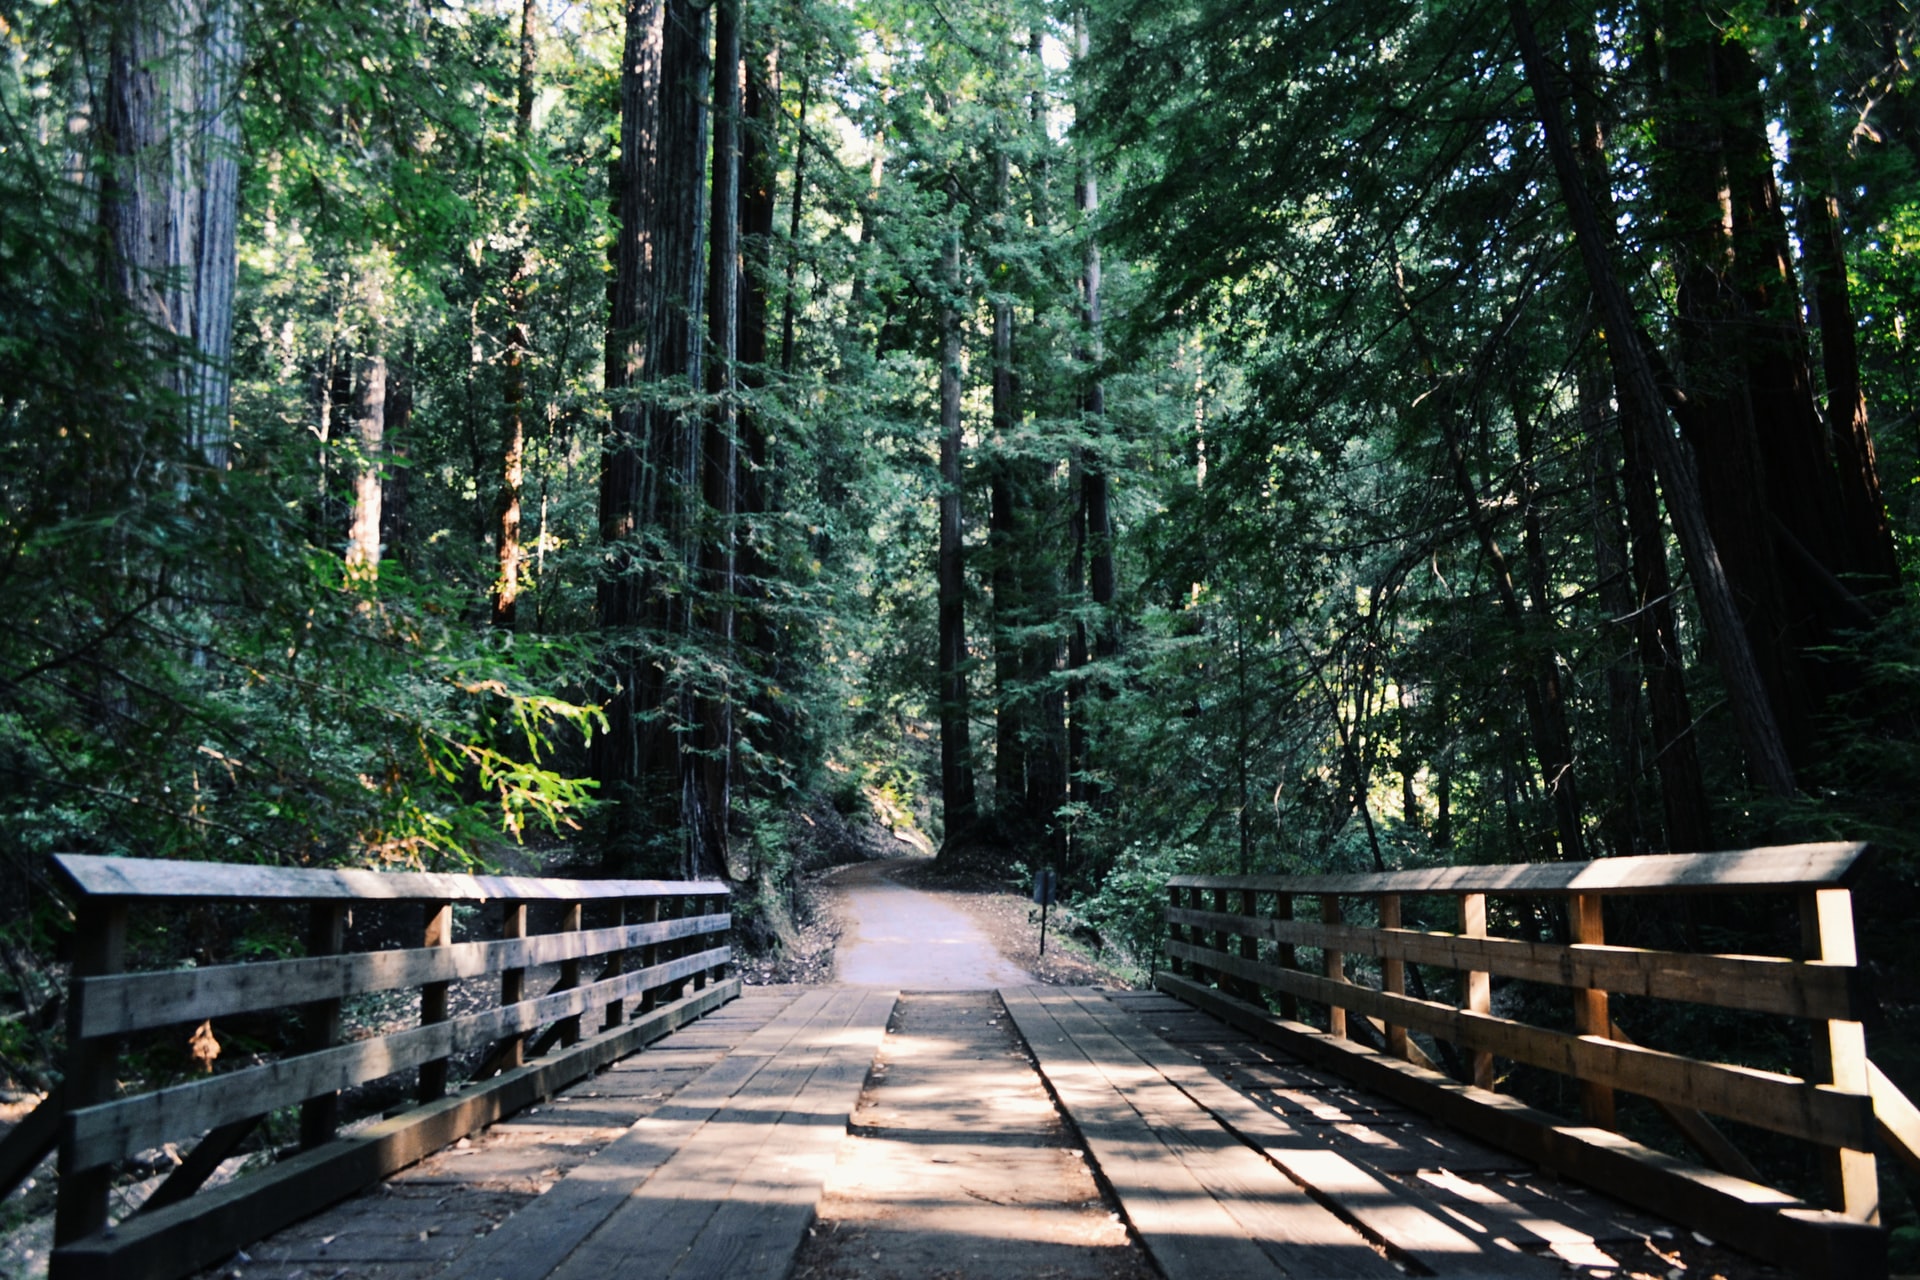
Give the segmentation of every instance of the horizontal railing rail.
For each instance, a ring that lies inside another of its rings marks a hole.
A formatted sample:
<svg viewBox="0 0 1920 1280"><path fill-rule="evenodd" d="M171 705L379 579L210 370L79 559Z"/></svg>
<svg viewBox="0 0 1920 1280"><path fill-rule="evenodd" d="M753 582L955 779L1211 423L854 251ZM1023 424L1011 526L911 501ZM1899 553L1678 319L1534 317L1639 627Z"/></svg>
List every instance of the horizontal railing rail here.
<svg viewBox="0 0 1920 1280"><path fill-rule="evenodd" d="M1705 1117L1712 1114L1812 1143L1819 1150L1834 1223L1877 1222L1876 1137L1912 1128L1892 1118L1891 1084L1873 1078L1865 1047L1850 890L1868 860L1865 844L1829 843L1716 854L1623 857L1586 862L1307 876L1177 876L1168 881L1166 990L1244 1019L1268 1020L1280 1035L1336 1041L1343 1055L1366 1054L1356 1039L1399 1065L1369 1072L1431 1097L1442 1079L1409 1032L1433 1036L1475 1090L1493 1090L1495 1058L1549 1070L1578 1081L1588 1134L1614 1128L1616 1090L1649 1098L1716 1169L1750 1180L1754 1168ZM1605 942L1605 901L1617 895L1783 892L1796 895L1802 920L1801 956L1707 954L1612 945ZM1795 1018L1809 1024L1813 1069L1804 1078L1717 1059L1712 1051L1673 1053L1631 1042L1609 1015L1613 993ZM1495 976L1565 988L1571 993L1572 1032L1494 1012L1491 989ZM1517 907L1542 896L1564 902L1568 943L1489 936L1489 898ZM1459 922L1455 930L1406 927L1402 907L1414 898L1452 898ZM1431 979L1408 992L1409 966L1453 972L1454 1001L1432 998ZM1539 1117L1557 1135L1526 1139L1537 1159L1572 1148L1564 1122ZM1768 1188L1743 1203L1798 1210L1807 1207ZM1354 957L1369 957L1377 987L1356 981ZM1320 1008L1322 1030L1298 1022L1301 1003ZM1744 1210L1702 1218L1724 1230ZM1319 952L1311 970L1300 963L1300 948ZM1616 1156L1624 1139L1593 1139ZM1512 1131L1510 1105L1496 1127Z"/></svg>
<svg viewBox="0 0 1920 1280"><path fill-rule="evenodd" d="M644 1045L738 993L730 967L728 889L719 881L585 880L302 869L62 855L53 862L76 901L75 953L69 995L69 1063L50 1118L31 1127L41 1151L0 1150L0 1176L19 1176L58 1138L54 1277L184 1275ZM215 904L306 913L305 955L126 973L130 938ZM131 1091L120 1082L127 1045L155 1035L197 1042L206 1075ZM299 1137L274 1166L215 1190L200 1190L225 1160L276 1113ZM109 1199L118 1172L141 1153L171 1145L189 1151L129 1218L113 1223ZM221 1024L298 1017L296 1042L250 1054L220 1054ZM341 1092L372 1085L390 1097L397 1081L416 1101L372 1125L341 1134ZM409 1013L386 1012L378 1026L350 1028L345 1017L355 999L384 997ZM355 907L381 912L382 928L349 931ZM529 908L546 916L551 932L529 933ZM460 1009L451 1000L457 983L489 982L466 990Z"/></svg>

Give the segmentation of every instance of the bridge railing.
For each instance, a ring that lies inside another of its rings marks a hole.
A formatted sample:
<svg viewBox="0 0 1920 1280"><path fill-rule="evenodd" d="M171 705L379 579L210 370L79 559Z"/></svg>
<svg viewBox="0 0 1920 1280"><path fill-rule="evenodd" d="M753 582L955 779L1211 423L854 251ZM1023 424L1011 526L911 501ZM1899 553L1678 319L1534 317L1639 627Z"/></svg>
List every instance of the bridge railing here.
<svg viewBox="0 0 1920 1280"><path fill-rule="evenodd" d="M1169 972L1158 975L1159 986L1343 1070L1511 1149L1727 1239L1815 1273L1862 1276L1885 1268L1884 1240L1863 1226L1877 1222L1876 1127L1912 1160L1914 1135L1886 1122L1903 1101L1866 1058L1850 888L1863 864L1865 845L1834 843L1728 853L1609 858L1591 862L1443 868L1370 874L1302 876L1179 876L1168 882ZM1803 946L1798 957L1705 954L1607 945L1604 907L1610 897L1700 893L1792 894L1798 901ZM1716 1060L1710 1045L1690 1056L1634 1044L1609 1016L1609 992L1793 1017L1810 1027L1812 1069L1806 1079ZM1811 1143L1819 1150L1831 1208L1823 1211L1759 1184L1759 1174L1707 1117L1722 1116ZM1493 1093L1495 1057L1559 1073L1578 1082L1586 1125L1572 1125ZM1612 1133L1616 1089L1653 1100L1714 1170L1676 1162ZM1495 1013L1491 985L1495 976L1566 988L1572 1005L1572 1032ZM1489 898L1533 911L1543 897L1564 903L1569 944L1489 936ZM1431 916L1435 897L1452 900L1456 931L1404 927L1403 901L1418 895ZM1408 993L1408 965L1456 972L1451 1002ZM1437 1073L1409 1031L1447 1042L1466 1086ZM1357 983L1351 957L1371 957L1378 987ZM1297 1021L1302 1001L1322 1007L1325 1032ZM1318 953L1312 972L1300 964L1300 947ZM1875 1092L1886 1097L1877 1123Z"/></svg>
<svg viewBox="0 0 1920 1280"><path fill-rule="evenodd" d="M60 1155L52 1277L186 1275L560 1088L733 998L727 886L718 882L558 879L298 869L63 855L54 862L77 904L69 1016L70 1059L61 1089L16 1134L0 1147L0 1182L12 1187L57 1135ZM241 904L306 918L305 956L127 973L129 940L184 927L213 904ZM155 1035L191 1043L205 1075L132 1092L121 1085L124 1046ZM117 1175L138 1153L191 1143L192 1147L130 1217L113 1223L109 1205ZM290 1137L297 1111L298 1139L270 1168L203 1190L202 1185L270 1115ZM293 1049L220 1054L220 1027L262 1016L299 1019ZM340 1094L363 1085L414 1098L371 1124L340 1131ZM382 1029L355 1031L342 1015L360 997L383 998L403 1010ZM456 1064L478 1060L463 1084ZM530 907L544 930L529 933Z"/></svg>

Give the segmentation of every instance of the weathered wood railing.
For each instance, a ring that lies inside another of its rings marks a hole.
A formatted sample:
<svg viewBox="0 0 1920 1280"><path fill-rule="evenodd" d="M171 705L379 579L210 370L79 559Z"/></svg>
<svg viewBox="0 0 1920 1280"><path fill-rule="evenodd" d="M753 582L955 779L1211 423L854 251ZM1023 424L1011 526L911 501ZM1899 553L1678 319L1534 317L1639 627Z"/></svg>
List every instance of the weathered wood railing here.
<svg viewBox="0 0 1920 1280"><path fill-rule="evenodd" d="M1883 1096L1879 1129L1905 1158L1914 1159L1910 1119L1903 1145L1896 1093L1868 1062L1859 1014L1851 892L1866 846L1823 843L1735 853L1612 858L1592 862L1444 868L1374 874L1302 876L1179 876L1169 881L1169 971L1157 976L1159 987L1493 1142L1803 1272L1842 1278L1886 1274L1875 1165L1876 1093ZM1698 954L1605 945L1603 907L1610 896L1709 892L1797 894L1803 938L1800 958ZM1709 1045L1692 1057L1631 1043L1608 1015L1609 991L1787 1016L1811 1022L1813 1071L1807 1079L1715 1061ZM1702 1113L1727 1117L1815 1144L1821 1154L1831 1208L1821 1210L1768 1187ZM1493 1092L1495 1056L1564 1074L1579 1082L1586 1125L1571 1124ZM1613 1133L1615 1089L1647 1097L1665 1112L1716 1169L1671 1159ZM1574 1032L1533 1025L1494 1013L1490 980L1497 975L1571 989ZM1563 899L1571 945L1489 936L1488 898L1508 900ZM1405 928L1403 906L1411 897L1452 899L1458 932ZM1409 964L1456 971L1457 1005L1406 994ZM1433 1070L1409 1029L1453 1045L1467 1086ZM1378 989L1355 982L1350 956L1376 959ZM1298 1021L1301 1000L1323 1007L1325 1031ZM1366 1019L1381 1050L1362 1045L1353 1019ZM1319 952L1318 973L1300 968L1297 947ZM1365 901L1378 924L1350 922ZM1295 908L1317 903L1317 919Z"/></svg>
<svg viewBox="0 0 1920 1280"><path fill-rule="evenodd" d="M599 881L299 869L67 856L54 860L78 903L66 1080L48 1106L57 1110L59 1159L53 1278L183 1276L564 1086L737 996L739 980L729 976L727 888L719 882ZM214 902L307 910L306 956L151 972L125 973L131 914L199 909ZM125 1038L168 1028L182 1040L199 1025L272 1011L300 1016L304 1044L294 1051L146 1092L123 1094L117 1069ZM168 1179L125 1221L110 1222L109 1200L117 1166L144 1150L198 1139ZM299 1150L261 1171L204 1191L199 1187L269 1115L282 1112L290 1129L298 1107ZM341 1002L375 992L419 992L418 1024L349 1040ZM337 1135L339 1092L391 1077L410 1085L418 1102L370 1125ZM417 929L420 945L348 950L350 911L379 907L395 929ZM454 983L497 978L498 996L476 1012L456 1013L449 1000ZM531 994L528 970L557 965L557 979L540 995ZM452 1064L479 1054L481 1064L461 1089L450 1078ZM551 918L552 932L528 933L530 906ZM461 938L458 930L483 929L496 936Z"/></svg>

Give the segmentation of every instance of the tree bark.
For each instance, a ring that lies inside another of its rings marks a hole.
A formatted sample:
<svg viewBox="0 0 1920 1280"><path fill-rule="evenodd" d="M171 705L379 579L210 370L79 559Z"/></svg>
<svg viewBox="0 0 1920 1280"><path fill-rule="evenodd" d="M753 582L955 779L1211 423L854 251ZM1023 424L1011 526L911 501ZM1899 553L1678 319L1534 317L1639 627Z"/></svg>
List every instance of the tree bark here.
<svg viewBox="0 0 1920 1280"><path fill-rule="evenodd" d="M670 848L675 870L689 870L681 823L683 739L677 700L667 682L666 648L685 631L680 581L688 535L688 430L666 394L693 366L697 322L695 265L700 255L704 65L702 12L692 0L628 0L621 84L621 153L615 176L616 223L605 383L613 411L600 476L599 521L604 560L596 601L609 658L599 687L609 726L592 742L593 769L610 807L605 856L609 869L664 868Z"/></svg>
<svg viewBox="0 0 1920 1280"><path fill-rule="evenodd" d="M108 244L107 276L114 293L166 341L165 388L180 404L183 441L193 462L220 471L228 465L231 337L236 266L235 236L238 196L240 32L235 0L177 0L169 4L129 4L116 12L110 36L104 143L109 161L100 210Z"/></svg>
<svg viewBox="0 0 1920 1280"><path fill-rule="evenodd" d="M938 704L941 746L941 771L947 848L964 838L975 820L975 795L971 755L967 663L968 658L964 606L963 497L964 479L961 364L963 353L960 305L962 291L960 234L957 227L948 228L942 250L943 285L948 293L939 306L940 356L939 385L940 421L938 524Z"/></svg>
<svg viewBox="0 0 1920 1280"><path fill-rule="evenodd" d="M385 356L375 353L361 358L356 385L354 428L355 457L353 509L344 558L350 571L369 579L377 577L381 555L382 479L388 375Z"/></svg>
<svg viewBox="0 0 1920 1280"><path fill-rule="evenodd" d="M507 287L508 335L503 361L505 373L503 392L505 418L501 454L501 489L497 500L495 534L496 571L490 618L494 626L507 629L515 627L524 552L522 541L522 506L525 460L526 357L531 347L526 315L528 283L536 267L531 236L529 171L532 161L532 116L538 51L534 36L535 0L521 0L516 107L516 142L521 157L516 193L516 236L520 245Z"/></svg>
<svg viewBox="0 0 1920 1280"><path fill-rule="evenodd" d="M713 157L709 262L706 389L712 400L704 428L701 465L704 503L700 556L703 599L695 621L707 654L725 668L733 664L738 450L736 380L739 316L741 161L741 69L740 0L714 0ZM726 872L732 767L733 711L730 673L723 670L701 682L698 716L698 807L691 823L696 865Z"/></svg>

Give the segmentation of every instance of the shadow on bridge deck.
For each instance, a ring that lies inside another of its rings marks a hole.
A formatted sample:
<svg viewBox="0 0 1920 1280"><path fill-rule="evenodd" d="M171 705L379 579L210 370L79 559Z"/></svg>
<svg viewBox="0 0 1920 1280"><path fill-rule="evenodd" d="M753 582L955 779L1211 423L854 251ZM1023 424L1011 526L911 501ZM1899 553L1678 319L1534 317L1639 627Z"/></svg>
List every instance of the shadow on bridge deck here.
<svg viewBox="0 0 1920 1280"><path fill-rule="evenodd" d="M1302 1064L1163 994L1024 987L987 992L894 993L847 988L749 988L739 1001L503 1124L248 1250L213 1274L261 1280L513 1280L683 1276L881 1280L888 1277L1052 1277L1063 1280L1231 1277L1659 1275L1759 1277L1769 1270L1537 1171Z"/></svg>

